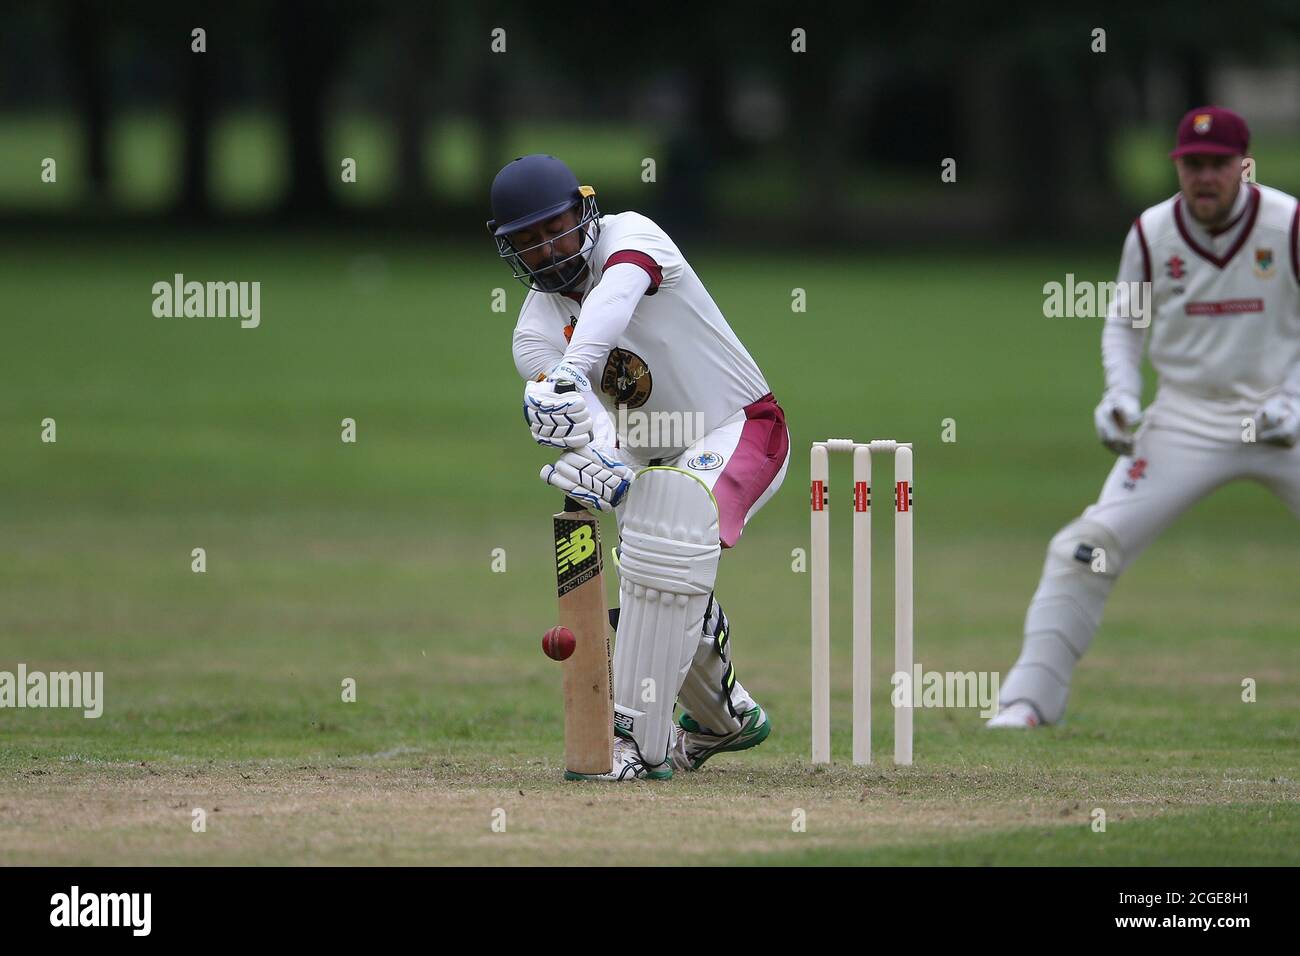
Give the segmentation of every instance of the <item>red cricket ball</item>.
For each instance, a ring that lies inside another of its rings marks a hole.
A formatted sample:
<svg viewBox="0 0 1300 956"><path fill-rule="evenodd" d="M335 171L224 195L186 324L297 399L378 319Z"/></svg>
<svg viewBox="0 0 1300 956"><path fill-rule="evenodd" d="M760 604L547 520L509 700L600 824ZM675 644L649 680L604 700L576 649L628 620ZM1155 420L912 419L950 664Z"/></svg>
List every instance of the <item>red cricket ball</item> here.
<svg viewBox="0 0 1300 956"><path fill-rule="evenodd" d="M556 661L562 661L571 656L576 646L576 640L572 632L564 626L558 625L546 631L542 638L542 647L545 654Z"/></svg>

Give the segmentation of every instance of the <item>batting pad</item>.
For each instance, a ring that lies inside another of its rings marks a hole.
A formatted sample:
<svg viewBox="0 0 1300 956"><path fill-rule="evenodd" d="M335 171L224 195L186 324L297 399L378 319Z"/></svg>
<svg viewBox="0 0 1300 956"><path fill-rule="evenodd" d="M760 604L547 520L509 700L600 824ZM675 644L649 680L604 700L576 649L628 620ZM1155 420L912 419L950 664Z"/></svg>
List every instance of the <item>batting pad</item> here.
<svg viewBox="0 0 1300 956"><path fill-rule="evenodd" d="M633 726L633 735L644 761L653 767L667 759L674 706L679 691L701 641L705 614L716 576L720 552L718 509L710 489L691 473L676 468L657 466L640 470L623 506L619 570L621 601L614 658L615 703L621 708L645 714Z"/></svg>
<svg viewBox="0 0 1300 956"><path fill-rule="evenodd" d="M736 733L743 727L741 716L757 706L743 686L736 678L732 660L730 626L715 593L715 599L704 623L704 633L679 692L679 702L684 712L688 713L706 732L721 736Z"/></svg>

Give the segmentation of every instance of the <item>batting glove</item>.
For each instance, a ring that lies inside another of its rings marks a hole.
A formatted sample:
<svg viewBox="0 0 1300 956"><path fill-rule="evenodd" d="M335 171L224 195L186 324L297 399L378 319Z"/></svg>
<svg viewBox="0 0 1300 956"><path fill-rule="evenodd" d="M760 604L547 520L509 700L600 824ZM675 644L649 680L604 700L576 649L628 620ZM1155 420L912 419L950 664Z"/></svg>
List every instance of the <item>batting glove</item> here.
<svg viewBox="0 0 1300 956"><path fill-rule="evenodd" d="M1255 413L1256 440L1286 447L1294 447L1300 438L1300 396L1279 393L1266 400Z"/></svg>
<svg viewBox="0 0 1300 956"><path fill-rule="evenodd" d="M623 501L634 477L634 472L618 458L615 450L592 445L588 445L579 449L565 452L554 465L547 464L540 472L540 477L549 484L563 490L565 494L590 508L600 511L612 511Z"/></svg>
<svg viewBox="0 0 1300 956"><path fill-rule="evenodd" d="M1138 398L1128 393L1107 391L1095 410L1094 419L1098 436L1102 444L1117 455L1127 455L1133 452L1134 433L1142 418L1142 412Z"/></svg>
<svg viewBox="0 0 1300 956"><path fill-rule="evenodd" d="M591 415L581 391L591 391L587 378L571 366L561 364L543 381L526 383L523 404L524 417L536 442L543 446L571 449L580 448L590 443L593 428ZM573 382L578 390L556 393L556 385L563 380Z"/></svg>

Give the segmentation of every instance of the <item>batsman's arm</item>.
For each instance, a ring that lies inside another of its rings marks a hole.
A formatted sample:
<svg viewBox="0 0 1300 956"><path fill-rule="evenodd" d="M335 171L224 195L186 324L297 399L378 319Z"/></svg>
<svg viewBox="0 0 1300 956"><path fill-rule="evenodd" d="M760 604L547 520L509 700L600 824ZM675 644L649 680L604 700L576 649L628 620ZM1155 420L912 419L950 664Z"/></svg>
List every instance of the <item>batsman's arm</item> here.
<svg viewBox="0 0 1300 956"><path fill-rule="evenodd" d="M582 316L564 353L563 362L585 372L597 367L627 329L637 305L650 286L650 278L642 268L629 263L618 263L608 269L583 303Z"/></svg>

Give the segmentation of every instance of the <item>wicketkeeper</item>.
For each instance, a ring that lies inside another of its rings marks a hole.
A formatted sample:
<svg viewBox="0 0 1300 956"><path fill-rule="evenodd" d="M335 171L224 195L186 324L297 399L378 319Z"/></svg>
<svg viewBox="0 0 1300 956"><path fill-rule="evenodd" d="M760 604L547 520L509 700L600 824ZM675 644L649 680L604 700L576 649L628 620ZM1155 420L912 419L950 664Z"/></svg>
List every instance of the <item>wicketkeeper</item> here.
<svg viewBox="0 0 1300 956"><path fill-rule="evenodd" d="M1095 503L1051 539L1041 580L1026 614L1023 650L1001 688L1000 709L989 727L1029 727L1062 719L1074 666L1090 646L1108 596L1118 577L1175 518L1215 489L1236 479L1260 482L1300 518L1300 276L1297 199L1278 190L1242 181L1250 138L1244 118L1227 109L1211 106L1190 110L1179 124L1174 158L1180 193L1142 213L1128 232L1119 268L1120 290L1130 283L1151 283L1150 314L1144 316L1124 294L1114 300L1101 337L1106 390L1094 416L1100 442L1120 456ZM1143 413L1141 361L1146 346L1159 380L1154 402Z"/></svg>

